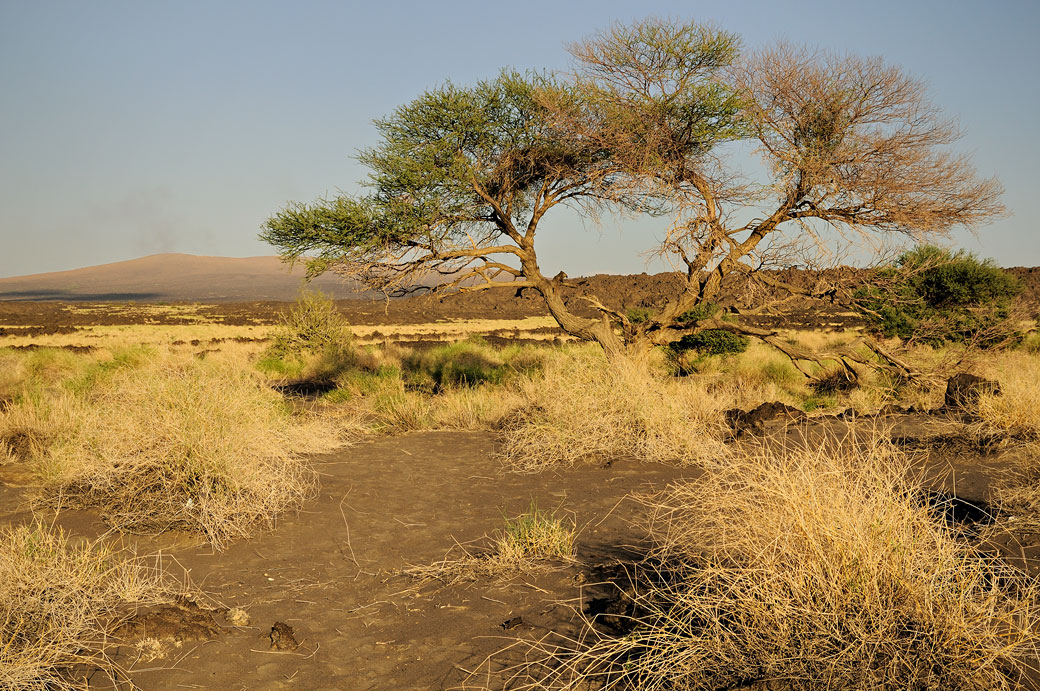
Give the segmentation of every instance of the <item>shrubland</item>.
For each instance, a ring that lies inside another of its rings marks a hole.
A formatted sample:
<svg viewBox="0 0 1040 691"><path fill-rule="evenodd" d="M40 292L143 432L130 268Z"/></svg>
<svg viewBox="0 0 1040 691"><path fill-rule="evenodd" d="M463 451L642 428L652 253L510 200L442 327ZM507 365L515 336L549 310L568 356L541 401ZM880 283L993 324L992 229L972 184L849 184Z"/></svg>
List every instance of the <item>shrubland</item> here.
<svg viewBox="0 0 1040 691"><path fill-rule="evenodd" d="M869 438L853 443L835 441L820 448L775 450L734 456L696 480L680 482L659 493L643 497L651 546L645 559L631 568L618 596L628 606L608 620L587 619L583 632L571 639L548 637L531 644L526 664L517 670L518 688L617 688L710 690L757 683L780 684L782 688L903 689L1014 689L1035 664L1040 635L1039 584L1027 574L967 544L924 501L909 459Z"/></svg>
<svg viewBox="0 0 1040 691"><path fill-rule="evenodd" d="M909 460L873 439L849 447L749 452L730 443L724 411L779 400L812 413L874 412L889 403L936 408L953 357L1001 383L1002 393L979 398L973 423L979 435L1035 442L1040 434L1040 355L1031 336L1017 349L989 348L964 357L964 344L904 343L900 356L933 376L912 382L882 371L868 371L852 383L837 363L808 363L812 379L772 346L702 331L698 342L664 347L638 359L606 356L595 344L496 347L479 338L422 347L360 345L327 300L309 295L290 313L268 346L233 344L195 348L127 346L79 353L54 349L0 350L0 463L20 463L34 470L39 498L56 506L95 506L114 528L127 531L187 530L202 535L219 548L301 506L318 485L305 454L332 448L351 435L429 429L487 429L499 434L501 455L516 471L535 472L622 456L701 467L699 479L646 498L650 554L632 572L631 606L621 638L591 622L580 639L545 653L539 684L563 686L597 675L641 688L715 688L740 681L770 679L843 688L1012 688L1036 643L1036 583L971 546L923 505ZM104 572L120 584L147 577L132 556L74 543L38 524L0 534L2 557L36 583L55 577L78 583ZM437 566L450 576L505 573L545 557L566 558L573 554L574 524L535 508L509 521L477 554ZM45 615L9 613L1 655L12 655L9 670L67 668L44 634L21 628ZM1040 514L1040 472L1031 461L998 493L999 509L1021 517ZM794 346L831 351L854 343L855 333L784 332L777 337ZM161 589L132 591L105 585L99 598L128 603L161 596ZM25 560L35 555L69 566L51 572Z"/></svg>
<svg viewBox="0 0 1040 691"><path fill-rule="evenodd" d="M0 436L7 456L30 462L40 481L42 501L97 506L115 528L134 531L159 531L173 528L201 532L217 547L262 525L269 525L279 513L299 506L315 489L315 478L301 454L335 447L343 439L343 426L316 415L297 414L248 363L233 357L199 357L138 349L113 354L108 358L54 356L38 350L23 359L23 367L29 374L0 417Z"/></svg>

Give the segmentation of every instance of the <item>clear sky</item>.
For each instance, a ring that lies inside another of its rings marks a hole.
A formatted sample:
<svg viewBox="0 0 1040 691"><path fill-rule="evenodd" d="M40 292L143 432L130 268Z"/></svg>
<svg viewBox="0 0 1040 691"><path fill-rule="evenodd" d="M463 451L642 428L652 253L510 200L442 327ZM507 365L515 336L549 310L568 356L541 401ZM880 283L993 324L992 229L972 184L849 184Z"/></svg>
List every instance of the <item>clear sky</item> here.
<svg viewBox="0 0 1040 691"><path fill-rule="evenodd" d="M930 84L932 97L966 132L959 146L972 154L980 173L1000 177L1011 216L981 229L978 238L959 233L956 243L1006 265L1040 265L1040 191L1038 117L1040 107L1040 0L820 0L670 1L571 0L396 2L158 0L0 0L0 277L73 268L163 252L240 256L274 253L255 238L263 221L287 202L355 190L366 172L351 157L376 141L371 121L448 78L461 85L495 75L501 67L564 69L569 65L564 45L612 23L650 15L709 21L741 35L750 48L782 38L828 49L882 56ZM548 273L564 268L570 275L649 271L639 253L649 247L649 227L635 222L588 229L568 218L544 228L539 250Z"/></svg>

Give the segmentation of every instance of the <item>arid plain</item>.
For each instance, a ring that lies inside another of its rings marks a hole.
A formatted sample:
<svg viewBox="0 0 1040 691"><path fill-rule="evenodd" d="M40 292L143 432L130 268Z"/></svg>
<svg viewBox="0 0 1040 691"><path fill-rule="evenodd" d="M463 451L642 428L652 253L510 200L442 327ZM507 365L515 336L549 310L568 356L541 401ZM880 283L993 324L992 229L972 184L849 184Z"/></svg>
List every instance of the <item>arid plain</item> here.
<svg viewBox="0 0 1040 691"><path fill-rule="evenodd" d="M907 354L923 375L911 383L869 376L856 385L811 383L780 354L754 343L741 354L706 356L679 370L664 355L626 366L609 365L597 348L565 337L534 297L500 288L455 298L321 302L97 301L86 294L71 301L0 301L0 521L3 525L5 645L0 653L0 687L13 688L387 689L392 688L747 688L1036 688L1040 559L1040 349L1030 335L1018 348L975 352L920 346ZM865 326L860 315L802 311L796 306L761 322L808 348L846 343ZM665 278L646 275L573 280L575 297L588 284L619 309L648 309ZM948 378L969 371L1001 386L959 394ZM1025 303L1037 312L1035 273L1022 269Z"/></svg>

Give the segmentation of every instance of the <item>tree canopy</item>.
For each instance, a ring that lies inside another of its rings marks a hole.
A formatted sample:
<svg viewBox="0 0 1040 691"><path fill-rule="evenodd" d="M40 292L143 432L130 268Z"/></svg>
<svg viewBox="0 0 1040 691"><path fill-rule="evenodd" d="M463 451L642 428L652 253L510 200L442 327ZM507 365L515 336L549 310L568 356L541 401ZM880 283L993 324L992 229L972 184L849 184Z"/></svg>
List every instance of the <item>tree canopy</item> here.
<svg viewBox="0 0 1040 691"><path fill-rule="evenodd" d="M977 177L967 158L950 151L958 132L925 97L923 84L878 59L835 55L785 44L743 53L737 36L699 23L648 19L628 25L618 24L569 47L576 64L572 74L502 72L497 78L464 87L449 83L425 93L376 123L382 140L359 157L371 171L366 194L290 204L267 221L262 234L288 260L304 260L311 275L332 269L391 293L402 294L429 273L442 274L441 290L482 290L506 285L536 289L564 331L599 343L610 353L672 343L697 332L715 328L768 341L796 360L815 357L783 344L776 334L747 325L738 314L721 321L720 310L700 310L698 319L681 318L699 305L718 305L735 278L774 297L837 295L832 286L798 287L780 281L773 269L817 263L829 239L852 242L873 236L941 237L957 226L974 226L1001 212L999 183ZM655 249L678 267L675 296L637 321L589 296L598 317L581 316L561 299L566 277L547 278L539 267L535 239L542 218L557 205L567 205L594 219L606 211L668 215L672 224ZM768 180L747 179L733 158L731 143L750 144L759 152L768 171ZM850 366L851 352L833 355Z"/></svg>

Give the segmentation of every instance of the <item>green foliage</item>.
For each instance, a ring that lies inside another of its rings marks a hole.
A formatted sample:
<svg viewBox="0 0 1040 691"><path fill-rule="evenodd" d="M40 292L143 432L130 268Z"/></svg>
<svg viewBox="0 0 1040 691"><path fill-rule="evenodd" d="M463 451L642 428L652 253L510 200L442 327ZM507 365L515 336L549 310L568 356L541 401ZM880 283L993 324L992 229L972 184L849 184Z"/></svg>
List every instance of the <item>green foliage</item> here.
<svg viewBox="0 0 1040 691"><path fill-rule="evenodd" d="M318 291L303 291L297 301L283 316L282 323L273 335L272 352L283 355L298 355L304 353L326 353L347 350L352 347L353 336L347 320L338 310L330 297Z"/></svg>
<svg viewBox="0 0 1040 691"><path fill-rule="evenodd" d="M580 192L585 175L600 163L605 152L594 144L559 132L543 103L548 99L565 107L575 99L571 89L549 76L505 71L497 78L466 88L447 83L396 109L390 116L375 122L382 138L378 145L362 152L358 160L369 168L371 193L359 198L341 197L307 204L293 203L266 221L261 238L277 247L285 258L306 260L309 274L319 274L335 262L362 262L394 247L422 247L433 252L431 236L444 241L479 238L480 243L495 244L503 229L495 223L496 205L510 210L508 221L524 225L530 220L535 197L543 192L543 185L555 186L574 182L571 194Z"/></svg>
<svg viewBox="0 0 1040 691"><path fill-rule="evenodd" d="M375 122L381 141L361 153L358 160L369 169L369 194L290 204L267 220L260 235L287 259L304 261L311 276L338 264L355 268L357 273L378 286L405 276L369 271L374 263L402 264L402 247L416 271L424 265L457 267L470 265L474 249L500 255L503 243L515 254L517 228L532 232L543 214L557 204L573 204L590 211L609 204L641 211L663 211L663 202L651 194L633 194L634 179L672 175L677 164L708 154L717 144L748 135L734 89L723 84L718 75L739 53L739 41L734 35L690 22L678 24L648 20L616 33L604 48L611 63L624 53L639 62L628 67L653 69L650 89L634 90L610 79L561 79L549 73L504 71L496 78L465 87L446 82ZM465 247L469 255L452 254L455 247Z"/></svg>
<svg viewBox="0 0 1040 691"><path fill-rule="evenodd" d="M1012 300L1022 289L1016 278L995 265L992 260L981 260L969 253L931 246L922 246L901 255L894 267L882 270L872 285L860 288L855 295L857 307L870 321L875 331L887 337L898 337L906 341L915 340L934 345L973 342L982 347L999 345L1017 337L1016 325L1009 323Z"/></svg>
<svg viewBox="0 0 1040 691"><path fill-rule="evenodd" d="M669 346L674 353L679 354L689 351L695 351L701 355L727 355L743 353L750 343L750 339L746 336L719 329L711 329L692 334L687 334Z"/></svg>
<svg viewBox="0 0 1040 691"><path fill-rule="evenodd" d="M370 371L359 369L355 369L344 372L336 380L336 388L326 394L322 397L329 402L343 402L358 396L374 396L390 390L395 391L404 391L404 385L402 372L400 368L389 365L381 365Z"/></svg>
<svg viewBox="0 0 1040 691"><path fill-rule="evenodd" d="M651 309L634 307L626 310L626 316L630 323L637 324L646 322L654 313Z"/></svg>
<svg viewBox="0 0 1040 691"><path fill-rule="evenodd" d="M720 309L719 305L713 302L704 302L693 307L677 316L675 321L680 324L693 323L702 320L711 318Z"/></svg>
<svg viewBox="0 0 1040 691"><path fill-rule="evenodd" d="M789 361L777 361L771 360L764 363L761 368L762 372L766 379L781 386L801 381L803 377Z"/></svg>
<svg viewBox="0 0 1040 691"><path fill-rule="evenodd" d="M805 412L811 412L815 410L828 408L835 405L835 400L832 396L816 395L810 395L804 399L802 407Z"/></svg>
<svg viewBox="0 0 1040 691"><path fill-rule="evenodd" d="M484 383L500 384L519 372L530 372L540 367L544 355L532 353L532 349L523 347L510 347L499 350L477 337L416 353L404 360L406 382L410 388L437 391L445 387L472 386Z"/></svg>
<svg viewBox="0 0 1040 691"><path fill-rule="evenodd" d="M1025 351L1034 354L1040 353L1040 332L1034 330L1025 335L1020 345Z"/></svg>
<svg viewBox="0 0 1040 691"><path fill-rule="evenodd" d="M306 379L316 381L333 381L341 374L356 367L357 355L353 346L353 336L348 322L337 309L331 298L317 291L304 291L293 306L283 315L282 322L272 335L272 343L262 354L257 366L261 371L286 379Z"/></svg>

